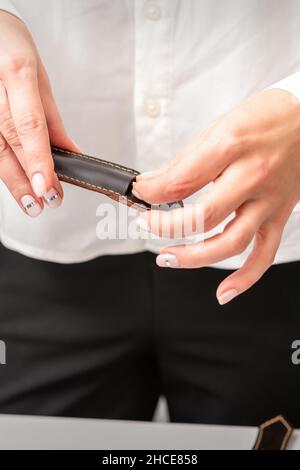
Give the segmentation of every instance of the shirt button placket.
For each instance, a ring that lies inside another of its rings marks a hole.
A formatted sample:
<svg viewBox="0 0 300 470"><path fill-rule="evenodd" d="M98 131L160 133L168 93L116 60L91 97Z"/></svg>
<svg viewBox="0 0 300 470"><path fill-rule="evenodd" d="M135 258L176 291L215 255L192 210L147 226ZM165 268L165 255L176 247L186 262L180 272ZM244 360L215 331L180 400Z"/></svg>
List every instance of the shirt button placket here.
<svg viewBox="0 0 300 470"><path fill-rule="evenodd" d="M172 5L175 0L135 0L135 86L134 95L137 168L141 171L147 171L161 165L172 154L170 128L170 115L169 111L171 91L170 77L172 41Z"/></svg>

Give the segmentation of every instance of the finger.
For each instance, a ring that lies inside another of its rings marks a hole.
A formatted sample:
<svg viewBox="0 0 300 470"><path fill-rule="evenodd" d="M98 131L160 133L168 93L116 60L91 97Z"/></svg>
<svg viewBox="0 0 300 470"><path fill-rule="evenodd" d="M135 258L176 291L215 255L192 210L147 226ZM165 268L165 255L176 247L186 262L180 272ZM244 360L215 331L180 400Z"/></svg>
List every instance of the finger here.
<svg viewBox="0 0 300 470"><path fill-rule="evenodd" d="M55 188L54 166L51 153L46 121L40 97L36 69L31 66L12 74L5 78L4 83L7 93L9 105L14 124L22 147L22 160L20 162L32 185L34 192L38 197L46 195L51 190L52 192Z"/></svg>
<svg viewBox="0 0 300 470"><path fill-rule="evenodd" d="M25 156L21 142L17 132L15 126L10 110L6 91L4 85L0 80L0 131L23 167L24 169L25 163ZM53 186L44 196L44 200L50 208L55 208L61 205L63 195L63 191L59 181L54 174L54 182Z"/></svg>
<svg viewBox="0 0 300 470"><path fill-rule="evenodd" d="M159 211L155 210L142 212L136 223L143 229L158 235L170 238L181 238L203 232L209 231L218 225L237 209L243 205L248 198L252 187L251 177L245 178L245 169L244 165L239 163L231 165L217 180L211 189L200 196L195 204L190 204L181 209L176 209L172 211ZM236 184L242 180L244 184Z"/></svg>
<svg viewBox="0 0 300 470"><path fill-rule="evenodd" d="M171 260L175 267L184 268L197 268L207 266L232 257L245 251L251 242L256 232L266 218L266 204L263 203L249 202L239 209L236 217L226 225L224 232L207 239L202 242L189 245L182 245L167 247L163 249L157 259L157 264L162 267L167 267Z"/></svg>
<svg viewBox="0 0 300 470"><path fill-rule="evenodd" d="M38 198L34 195L29 181L24 171L10 147L1 134L0 135L0 177L1 179L13 196L18 204L26 214L32 217L38 216L42 211L43 205L42 200Z"/></svg>
<svg viewBox="0 0 300 470"><path fill-rule="evenodd" d="M219 303L222 305L230 301L253 286L263 275L273 263L277 251L279 246L284 226L276 224L272 222L268 222L263 224L255 236L255 241L253 250L242 267L226 278L219 286L216 293Z"/></svg>
<svg viewBox="0 0 300 470"><path fill-rule="evenodd" d="M71 138L67 133L65 129L54 98L49 80L45 69L41 61L38 70L39 84L40 94L45 114L49 136L51 144L58 147L70 150L71 151L80 152L81 150L75 142Z"/></svg>
<svg viewBox="0 0 300 470"><path fill-rule="evenodd" d="M204 221L205 217L204 206L198 203L186 205L182 208L172 210L167 212L158 210L146 211L140 214L140 215L136 220L136 224L143 230L157 235L161 237L172 239L184 238L191 235L205 232L204 231Z"/></svg>
<svg viewBox="0 0 300 470"><path fill-rule="evenodd" d="M4 137L6 141L15 153L22 151L22 146L15 127L10 110L9 106L8 101L6 90L1 80L0 81L0 131Z"/></svg>
<svg viewBox="0 0 300 470"><path fill-rule="evenodd" d="M196 138L192 144L182 150L165 165L161 169L138 176L137 181L134 185L134 190L137 197L152 203L164 203L184 199L217 178L217 177L229 164L236 156L241 154L241 150L233 137L231 137L230 132L224 133L222 135L216 134L212 136L204 133Z"/></svg>

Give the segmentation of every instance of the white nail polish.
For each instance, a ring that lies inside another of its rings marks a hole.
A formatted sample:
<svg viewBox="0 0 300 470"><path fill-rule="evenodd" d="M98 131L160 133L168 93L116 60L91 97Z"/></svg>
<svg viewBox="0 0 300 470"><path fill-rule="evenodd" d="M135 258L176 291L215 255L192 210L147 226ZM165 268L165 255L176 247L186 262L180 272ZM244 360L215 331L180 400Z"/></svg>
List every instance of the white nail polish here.
<svg viewBox="0 0 300 470"><path fill-rule="evenodd" d="M149 225L147 221L143 218L142 217L138 217L136 220L136 225L142 230L148 232L150 231Z"/></svg>
<svg viewBox="0 0 300 470"><path fill-rule="evenodd" d="M44 177L41 173L35 173L32 178L31 184L32 182L32 187L36 195L36 196L41 197L45 195L46 191L46 181Z"/></svg>
<svg viewBox="0 0 300 470"><path fill-rule="evenodd" d="M177 258L174 254L166 253L165 254L161 254L157 256L156 261L157 265L161 267L175 268L179 266Z"/></svg>
<svg viewBox="0 0 300 470"><path fill-rule="evenodd" d="M56 189L52 188L45 194L43 199L50 208L57 208L61 205L62 201L62 199L58 192L57 193Z"/></svg>
<svg viewBox="0 0 300 470"><path fill-rule="evenodd" d="M39 203L35 200L33 196L29 195L24 195L21 199L21 203L25 210L27 214L31 217L37 217L42 211L42 209Z"/></svg>
<svg viewBox="0 0 300 470"><path fill-rule="evenodd" d="M233 289L227 291L218 297L218 301L220 305L224 305L234 299L238 294L237 290Z"/></svg>

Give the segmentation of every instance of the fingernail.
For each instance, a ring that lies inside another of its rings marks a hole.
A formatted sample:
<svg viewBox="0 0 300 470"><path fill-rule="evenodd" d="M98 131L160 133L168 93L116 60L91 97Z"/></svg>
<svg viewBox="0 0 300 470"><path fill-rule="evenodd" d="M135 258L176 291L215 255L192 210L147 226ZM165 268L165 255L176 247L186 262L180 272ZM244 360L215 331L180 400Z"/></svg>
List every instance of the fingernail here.
<svg viewBox="0 0 300 470"><path fill-rule="evenodd" d="M156 171L149 171L144 173L143 173L138 176L140 178L149 177L153 177L151 176L155 175Z"/></svg>
<svg viewBox="0 0 300 470"><path fill-rule="evenodd" d="M35 173L32 178L32 187L36 195L36 196L41 197L45 195L46 191L46 181L44 177L41 173Z"/></svg>
<svg viewBox="0 0 300 470"><path fill-rule="evenodd" d="M141 200L142 198L141 196L135 188L134 184L133 186L132 193L136 198Z"/></svg>
<svg viewBox="0 0 300 470"><path fill-rule="evenodd" d="M218 301L220 305L223 305L229 302L237 296L238 296L238 294L237 290L233 289L227 291L218 297Z"/></svg>
<svg viewBox="0 0 300 470"><path fill-rule="evenodd" d="M140 217L136 219L136 224L140 229L144 231L149 232L150 230L148 222L144 218Z"/></svg>
<svg viewBox="0 0 300 470"><path fill-rule="evenodd" d="M159 168L159 169L151 171L146 172L141 174L136 177L137 181L138 181L145 178L150 178L161 175L163 173L164 169L165 168Z"/></svg>
<svg viewBox="0 0 300 470"><path fill-rule="evenodd" d="M157 256L156 261L157 265L161 267L175 268L179 266L177 258L174 254L166 253L165 254L161 254Z"/></svg>
<svg viewBox="0 0 300 470"><path fill-rule="evenodd" d="M43 198L48 206L51 208L57 208L61 205L62 201L62 199L58 192L53 188L51 188L44 196L44 198Z"/></svg>
<svg viewBox="0 0 300 470"><path fill-rule="evenodd" d="M21 203L27 214L31 217L37 217L42 211L42 209L39 203L35 200L33 196L29 195L24 195L21 199Z"/></svg>

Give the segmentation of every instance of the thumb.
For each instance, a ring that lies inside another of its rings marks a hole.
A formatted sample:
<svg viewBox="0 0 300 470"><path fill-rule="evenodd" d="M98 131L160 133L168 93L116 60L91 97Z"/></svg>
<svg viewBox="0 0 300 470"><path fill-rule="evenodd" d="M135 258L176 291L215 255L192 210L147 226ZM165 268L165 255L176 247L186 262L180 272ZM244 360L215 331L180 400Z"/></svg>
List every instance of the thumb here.
<svg viewBox="0 0 300 470"><path fill-rule="evenodd" d="M169 181L170 173L168 161L166 164L159 168L155 170L147 172L137 176L136 180L133 184L133 194L138 198L146 201L152 204L158 204L162 203L171 202L172 198L168 193L170 189Z"/></svg>
<svg viewBox="0 0 300 470"><path fill-rule="evenodd" d="M186 198L208 184L215 179L225 166L223 159L219 158L221 153L214 140L205 139L200 135L190 144L182 149L159 169L154 171L143 174L137 177L137 181L134 185L134 192L136 196L152 204L166 203Z"/></svg>

